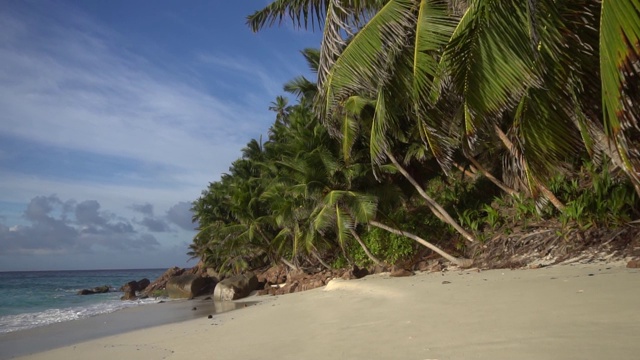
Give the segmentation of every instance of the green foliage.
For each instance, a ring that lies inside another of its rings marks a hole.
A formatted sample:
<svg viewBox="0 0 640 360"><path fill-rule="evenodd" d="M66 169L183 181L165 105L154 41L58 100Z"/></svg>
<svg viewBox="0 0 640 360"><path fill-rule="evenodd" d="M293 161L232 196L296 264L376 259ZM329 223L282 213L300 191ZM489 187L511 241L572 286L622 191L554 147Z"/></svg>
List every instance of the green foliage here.
<svg viewBox="0 0 640 360"><path fill-rule="evenodd" d="M363 234L362 239L372 253L380 258L379 259L389 264L396 264L399 260L409 258L415 251L415 242L408 238L387 232L377 228L373 228ZM357 265L362 266L371 265L371 262L360 247L353 247L351 250Z"/></svg>
<svg viewBox="0 0 640 360"><path fill-rule="evenodd" d="M391 162L396 155L420 184L426 184L426 193L448 213L457 215L460 224L483 242L492 230L508 234L521 225L545 217L557 217L564 226L616 226L639 215L640 202L632 184L640 184L632 169L637 159L637 91L632 91L639 78L633 62L640 54L636 44L640 35L638 1L472 1L456 7L460 2L399 0L355 2L276 1L247 19L254 31L290 16L296 26L323 24L323 51L304 51L311 68L318 71L319 85L299 76L284 87L298 99L295 104L280 96L271 105L276 117L266 141L252 139L221 179L211 183L193 205L194 219L200 226L188 253L224 273L236 273L285 258L301 266L312 252L332 255L332 266L342 267L353 261L361 266L372 263L353 237L356 230L372 253L388 264L413 256L418 247L412 239L366 226L376 218L429 240L465 250L465 242L455 235L454 227L439 220ZM454 162L471 156L495 175L525 189L515 196L498 194L498 188L482 176L479 180L453 176ZM610 172L605 158L600 168L588 162L580 169L576 168L587 153L597 160L603 156L596 151L611 145L622 159L615 164L624 170L627 182ZM562 213L531 196L542 182L567 206Z"/></svg>
<svg viewBox="0 0 640 360"><path fill-rule="evenodd" d="M480 218L480 212L474 209L465 209L459 216L459 221L461 225L470 229L476 233L479 229L481 221Z"/></svg>
<svg viewBox="0 0 640 360"><path fill-rule="evenodd" d="M519 194L515 196L514 195L512 200L515 211L514 216L514 221L523 221L526 228L527 222L532 219L539 219L538 211L537 213L536 209L536 205L534 200L528 197Z"/></svg>
<svg viewBox="0 0 640 360"><path fill-rule="evenodd" d="M573 222L584 228L596 225L611 226L620 225L631 220L632 216L637 216L640 203L632 185L627 181L614 178L606 165L600 168L589 162L584 165L581 176L584 181L590 181L592 185L579 190L578 184L580 180L576 179L570 182L565 182L563 189L568 197L573 199L567 202L565 210L559 218L564 227Z"/></svg>
<svg viewBox="0 0 640 360"><path fill-rule="evenodd" d="M494 209L491 205L487 204L483 204L483 210L485 213L485 221L489 226L492 230L494 230L502 224L503 220L498 210Z"/></svg>
<svg viewBox="0 0 640 360"><path fill-rule="evenodd" d="M166 289L157 289L155 290L149 294L150 297L159 298L163 298L168 297L168 293Z"/></svg>
<svg viewBox="0 0 640 360"><path fill-rule="evenodd" d="M331 265L332 268L337 269L343 268L348 266L349 264L348 260L344 257L344 256L340 255L335 258Z"/></svg>

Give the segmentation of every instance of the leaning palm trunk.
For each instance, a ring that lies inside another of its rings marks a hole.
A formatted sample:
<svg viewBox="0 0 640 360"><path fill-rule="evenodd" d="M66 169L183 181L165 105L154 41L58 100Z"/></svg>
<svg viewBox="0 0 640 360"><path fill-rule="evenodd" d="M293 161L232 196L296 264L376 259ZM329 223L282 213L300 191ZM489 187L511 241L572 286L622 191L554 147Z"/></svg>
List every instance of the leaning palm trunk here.
<svg viewBox="0 0 640 360"><path fill-rule="evenodd" d="M366 245L359 236L354 229L349 229L351 233L351 234L357 241L369 259L375 263L377 265L383 266L383 263L374 256L370 251Z"/></svg>
<svg viewBox="0 0 640 360"><path fill-rule="evenodd" d="M261 238L265 244L265 252L266 252L270 262L274 263L274 257L271 251L270 252L271 245L270 241L266 235L259 226L256 226L256 229Z"/></svg>
<svg viewBox="0 0 640 360"><path fill-rule="evenodd" d="M518 194L515 190L509 187L501 181L495 177L488 171L475 159L470 154L467 158L475 167L480 173L506 193L512 196Z"/></svg>
<svg viewBox="0 0 640 360"><path fill-rule="evenodd" d="M402 167L394 156L390 152L385 150L385 153L398 170L414 187L418 192L426 201L431 211L442 221L450 225L467 240L470 242L475 242L474 236L472 235L459 225L448 213L444 208L428 195L412 176Z"/></svg>
<svg viewBox="0 0 640 360"><path fill-rule="evenodd" d="M544 185L533 176L534 184L531 184L536 187L543 195L546 198L561 212L563 212L565 208L565 205ZM494 125L494 129L500 139L507 149L514 157L518 158L518 152L514 145L508 138L504 132L496 125ZM526 161L523 157L521 161Z"/></svg>
<svg viewBox="0 0 640 360"><path fill-rule="evenodd" d="M312 253L313 257L324 267L327 269L331 270L331 268L327 263L323 261L319 254L314 250Z"/></svg>
<svg viewBox="0 0 640 360"><path fill-rule="evenodd" d="M468 178L472 181L474 181L478 178L480 174L477 173L475 168L472 165L467 168L466 168L459 164L455 162L452 162L452 165L456 167L464 176Z"/></svg>
<svg viewBox="0 0 640 360"><path fill-rule="evenodd" d="M640 196L640 178L632 173L625 164L613 141L607 136L601 128L592 125L588 127L589 136L594 145L596 152L600 152L608 158L614 166L623 170L630 180L634 187L637 194ZM582 126L576 120L574 122L579 129Z"/></svg>
<svg viewBox="0 0 640 360"><path fill-rule="evenodd" d="M471 259L460 259L453 256L447 253L438 247L434 245L414 234L404 231L392 228L386 225L376 221L372 220L368 223L373 226L387 231L392 233L410 238L440 255L447 260L461 267L470 267L473 262Z"/></svg>
<svg viewBox="0 0 640 360"><path fill-rule="evenodd" d="M283 263L292 270L299 270L299 268L295 265L287 260L283 257L281 257L280 260Z"/></svg>

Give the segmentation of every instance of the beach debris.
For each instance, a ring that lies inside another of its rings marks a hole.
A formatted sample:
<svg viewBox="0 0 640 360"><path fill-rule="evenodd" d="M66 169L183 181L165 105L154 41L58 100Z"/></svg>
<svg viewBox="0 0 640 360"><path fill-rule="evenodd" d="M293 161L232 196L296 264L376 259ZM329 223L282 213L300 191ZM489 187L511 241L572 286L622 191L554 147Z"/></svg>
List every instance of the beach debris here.
<svg viewBox="0 0 640 360"><path fill-rule="evenodd" d="M413 272L406 269L400 268L399 268L392 271L389 276L392 277L402 277L413 276L414 274Z"/></svg>
<svg viewBox="0 0 640 360"><path fill-rule="evenodd" d="M373 266L369 269L369 273L372 274L378 274L382 273L389 272L389 266L385 264L375 264L377 265Z"/></svg>
<svg viewBox="0 0 640 360"><path fill-rule="evenodd" d="M270 282L265 283L264 289L258 291L258 295L278 295L289 294L295 292L310 290L316 288L326 285L329 281L335 277L341 277L340 272L336 273L330 270L326 270L312 274L308 274L300 270L295 271L290 271L286 276L284 284L270 285ZM347 272L353 270L349 269Z"/></svg>
<svg viewBox="0 0 640 360"><path fill-rule="evenodd" d="M444 280L446 281L442 281L442 284L451 284L451 282L449 281Z"/></svg>
<svg viewBox="0 0 640 360"><path fill-rule="evenodd" d="M213 317L210 313L207 317L208 319L212 319Z"/></svg>
<svg viewBox="0 0 640 360"><path fill-rule="evenodd" d="M342 274L341 278L346 280L359 279L368 275L369 275L369 273L368 269L364 268L360 269L357 265L353 265L353 266Z"/></svg>
<svg viewBox="0 0 640 360"><path fill-rule="evenodd" d="M265 271L261 273L257 274L257 276L259 283L264 283L264 289L268 285L281 284L286 282L287 276L287 270L285 266L281 264L270 267L270 268Z"/></svg>
<svg viewBox="0 0 640 360"><path fill-rule="evenodd" d="M629 261L626 266L628 268L640 268L640 259L634 259Z"/></svg>
<svg viewBox="0 0 640 360"><path fill-rule="evenodd" d="M197 307L191 307L193 308L190 310L195 311L197 310Z"/></svg>

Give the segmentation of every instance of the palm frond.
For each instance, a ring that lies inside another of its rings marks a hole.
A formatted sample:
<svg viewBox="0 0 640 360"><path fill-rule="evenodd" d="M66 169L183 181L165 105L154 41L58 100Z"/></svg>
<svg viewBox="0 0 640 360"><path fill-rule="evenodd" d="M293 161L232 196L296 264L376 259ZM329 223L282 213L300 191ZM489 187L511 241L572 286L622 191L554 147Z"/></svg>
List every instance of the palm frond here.
<svg viewBox="0 0 640 360"><path fill-rule="evenodd" d="M603 0L602 5L600 27L600 66L602 86L602 99L605 127L607 133L617 146L618 151L625 164L627 172L635 182L637 189L640 189L640 155L638 151L640 134L640 73L640 0Z"/></svg>
<svg viewBox="0 0 640 360"><path fill-rule="evenodd" d="M513 128L517 129L519 142L522 146L521 152L527 164L528 169L534 173L538 179L549 179L558 173L559 169L571 158L575 158L582 148L580 135L571 119L572 114L566 113L564 108L554 105L562 102L559 98L549 98L557 92L546 90L530 89L522 99L514 116Z"/></svg>
<svg viewBox="0 0 640 360"><path fill-rule="evenodd" d="M317 89L316 84L312 82L303 76L298 76L284 84L283 90L294 95L299 99L313 99L317 93Z"/></svg>
<svg viewBox="0 0 640 360"><path fill-rule="evenodd" d="M336 204L335 206L336 220L336 234L338 242L343 249L350 238L350 229L354 229L353 221L348 215L344 213L342 209Z"/></svg>
<svg viewBox="0 0 640 360"><path fill-rule="evenodd" d="M333 21L339 25L334 25L335 30L326 29L321 56L318 86L321 89L317 100L317 107L318 113L323 121L332 114L335 108L350 96L358 94L375 94L380 84L387 76L387 63L391 55L404 45L407 34L407 29L412 25L414 2L410 0L398 0L389 2L379 11L349 40L348 45L341 37L340 27L346 26L339 23L339 16L327 17L327 22ZM338 7L333 11L341 11Z"/></svg>
<svg viewBox="0 0 640 360"><path fill-rule="evenodd" d="M443 60L451 74L456 90L464 100L467 136L472 140L481 121L486 121L486 116L496 115L508 108L514 106L527 89L537 84L537 79L533 71L535 55L532 49L528 23L529 23L527 3L519 0L509 0L505 1L491 0L489 1L474 1L459 23L444 54Z"/></svg>
<svg viewBox="0 0 640 360"><path fill-rule="evenodd" d="M439 113L433 114L435 98L432 94L436 91L433 80L438 79L440 69L439 62L441 51L448 42L456 26L456 19L449 15L446 2L429 0L422 0L417 15L414 45L412 51L413 63L411 67L412 71L412 91L414 110L420 135L425 144L444 169L447 170L451 161L451 146L440 133L441 122L446 117Z"/></svg>
<svg viewBox="0 0 640 360"><path fill-rule="evenodd" d="M311 27L312 29L319 28L326 13L327 0L276 0L263 9L257 11L247 17L247 23L252 31L256 32L265 27L273 26L276 22L280 24L287 18L291 20L294 27L301 28L306 28Z"/></svg>

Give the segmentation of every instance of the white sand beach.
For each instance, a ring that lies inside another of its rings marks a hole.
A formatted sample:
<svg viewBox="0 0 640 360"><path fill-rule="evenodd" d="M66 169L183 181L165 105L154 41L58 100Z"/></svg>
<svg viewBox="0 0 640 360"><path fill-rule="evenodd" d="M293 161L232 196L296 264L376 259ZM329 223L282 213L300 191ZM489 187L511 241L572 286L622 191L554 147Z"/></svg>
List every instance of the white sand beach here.
<svg viewBox="0 0 640 360"><path fill-rule="evenodd" d="M251 297L243 301L261 301L243 309L207 317L105 337L27 356L20 359L68 360L75 359L394 359L640 359L640 269L627 269L622 262L613 264L566 265L527 270L455 271L443 273L422 273L406 278L392 278L384 274L349 281L335 280L323 288L277 297Z"/></svg>

